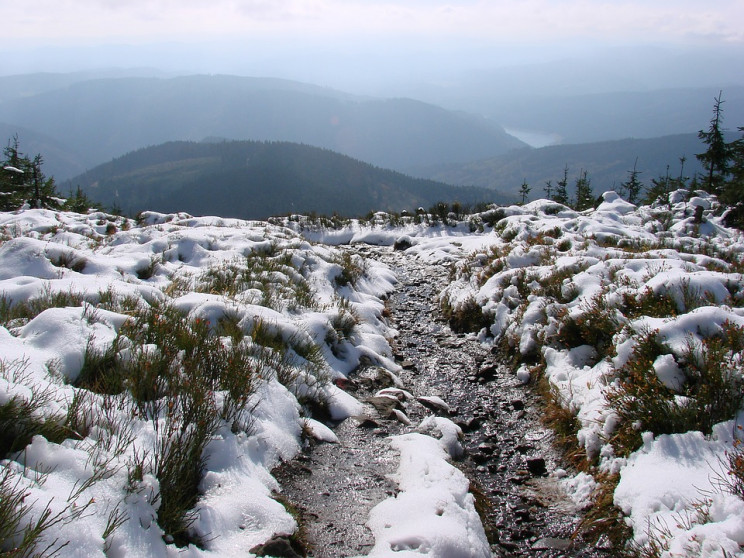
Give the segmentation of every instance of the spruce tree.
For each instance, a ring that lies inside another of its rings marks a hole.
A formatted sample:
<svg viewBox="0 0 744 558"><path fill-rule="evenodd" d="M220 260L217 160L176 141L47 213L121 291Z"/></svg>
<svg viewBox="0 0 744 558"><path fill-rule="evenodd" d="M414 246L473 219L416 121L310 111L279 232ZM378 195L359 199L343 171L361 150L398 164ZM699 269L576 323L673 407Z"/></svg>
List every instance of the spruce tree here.
<svg viewBox="0 0 744 558"><path fill-rule="evenodd" d="M552 180L548 180L545 184L544 189L547 199L552 200L553 200L552 193L553 195L553 189Z"/></svg>
<svg viewBox="0 0 744 558"><path fill-rule="evenodd" d="M723 109L722 90L714 100L714 113L707 131L700 130L698 136L707 147L706 152L696 155L706 172L703 187L711 193L720 194L729 171L730 153L730 146L726 143L723 133Z"/></svg>
<svg viewBox="0 0 744 558"><path fill-rule="evenodd" d="M32 159L20 152L18 139L16 135L3 150L4 159L0 164L0 209L5 211L18 209L25 203L34 208L43 207L58 208L59 205L56 200L56 188L53 177L47 178L42 170L43 159L41 155L37 155Z"/></svg>
<svg viewBox="0 0 744 558"><path fill-rule="evenodd" d="M526 202L526 200L528 195L531 190L531 189L526 181L526 179L523 179L523 182L520 187L520 192L519 192L522 198L521 203L523 206Z"/></svg>
<svg viewBox="0 0 744 558"><path fill-rule="evenodd" d="M568 181L568 166L566 165L564 169L564 174L562 179L557 181L557 184L553 200L558 203L568 206L570 205L569 200L567 189Z"/></svg>
<svg viewBox="0 0 744 558"><path fill-rule="evenodd" d="M587 172L582 169L579 176L576 180L576 198L575 209L578 211L583 211L594 206L594 201L590 180L587 176Z"/></svg>
<svg viewBox="0 0 744 558"><path fill-rule="evenodd" d="M730 166L730 179L725 183L721 197L721 201L728 206L728 212L725 219L727 225L737 227L741 229L744 228L744 135L742 137L734 141L729 144ZM744 127L739 127L738 130L744 134Z"/></svg>
<svg viewBox="0 0 744 558"><path fill-rule="evenodd" d="M639 196L643 186L641 182L638 180L638 176L641 172L637 170L637 163L638 159L636 158L632 171L628 171L629 175L628 180L621 185L626 194L626 198L629 203L635 204Z"/></svg>

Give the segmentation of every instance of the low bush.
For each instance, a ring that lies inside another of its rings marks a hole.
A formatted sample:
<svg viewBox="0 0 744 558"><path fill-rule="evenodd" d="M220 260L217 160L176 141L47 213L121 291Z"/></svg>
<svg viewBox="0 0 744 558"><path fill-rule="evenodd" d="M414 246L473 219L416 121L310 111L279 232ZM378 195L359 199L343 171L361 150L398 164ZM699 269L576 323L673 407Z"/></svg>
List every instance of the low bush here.
<svg viewBox="0 0 744 558"><path fill-rule="evenodd" d="M620 369L618 383L607 395L608 402L621 419L619 428L611 440L619 455L627 455L642 446L641 433L648 431L655 435L697 431L710 434L715 424L735 417L744 402L744 380L741 375L739 357L744 346L744 329L727 322L719 336L704 339L699 343L690 338L683 355L675 355L675 360L684 374L684 384L678 393L662 383L655 371L654 364L658 356L672 352L661 343L657 332L646 333L637 343L628 362Z"/></svg>
<svg viewBox="0 0 744 558"><path fill-rule="evenodd" d="M622 327L622 318L616 308L609 306L602 292L589 299L580 303L578 312L570 315L564 308L561 316L559 314L560 326L556 335L556 341L568 348L573 348L583 345L589 345L595 348L600 359L613 355L615 350L613 339Z"/></svg>
<svg viewBox="0 0 744 558"><path fill-rule="evenodd" d="M442 307L443 314L448 321L451 329L457 333L478 333L482 328L490 326L490 320L483 312L481 307L472 296L456 306L451 306L443 300Z"/></svg>

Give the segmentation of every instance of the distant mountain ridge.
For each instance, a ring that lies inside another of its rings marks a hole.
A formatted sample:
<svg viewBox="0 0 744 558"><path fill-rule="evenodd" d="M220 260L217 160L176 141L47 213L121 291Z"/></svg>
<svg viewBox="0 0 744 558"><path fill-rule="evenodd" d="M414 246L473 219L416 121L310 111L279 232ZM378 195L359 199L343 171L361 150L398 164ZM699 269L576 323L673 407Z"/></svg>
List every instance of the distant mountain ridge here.
<svg viewBox="0 0 744 558"><path fill-rule="evenodd" d="M0 121L37 132L67 145L72 153L84 154L79 166L89 168L141 147L177 140L199 141L210 136L237 140L290 141L329 149L383 167L401 171L442 162L464 162L503 153L525 145L490 121L410 99L373 99L351 95L320 87L279 79L201 75L171 78L138 77L91 80L68 84L56 77L59 88L43 88L42 76L30 81L37 94L12 96L0 102ZM71 176L68 169L49 168L49 172L63 179ZM20 91L16 77L15 90Z"/></svg>
<svg viewBox="0 0 744 558"><path fill-rule="evenodd" d="M561 145L515 150L508 154L461 165L444 165L419 170L416 175L453 184L463 184L496 189L503 192L516 193L524 179L532 188L530 199L541 198L546 181L552 180L553 185L561 178L565 167L569 167L569 180L573 181L582 169L586 171L596 193L617 188L628 179L628 174L635 166L640 173L639 179L649 186L651 179L665 175L668 164L670 176L677 177L681 171L680 157L685 157L684 176L690 176L703 170L695 155L706 151L697 134L681 134L649 139L627 139L583 144ZM730 140L741 136L731 133Z"/></svg>
<svg viewBox="0 0 744 558"><path fill-rule="evenodd" d="M117 206L131 216L144 209L166 212L184 211L196 215L216 215L249 219L259 219L291 213L317 213L330 215L335 212L345 216L362 216L371 211L384 210L392 211L413 210L420 206L428 207L439 201L457 201L467 204L484 201L501 203L512 200L492 190L453 186L429 180L411 178L395 171L382 169L325 149L287 142L223 141L208 142L171 142L138 150L99 166L61 185L61 191L74 190L78 185L92 199L108 207Z"/></svg>

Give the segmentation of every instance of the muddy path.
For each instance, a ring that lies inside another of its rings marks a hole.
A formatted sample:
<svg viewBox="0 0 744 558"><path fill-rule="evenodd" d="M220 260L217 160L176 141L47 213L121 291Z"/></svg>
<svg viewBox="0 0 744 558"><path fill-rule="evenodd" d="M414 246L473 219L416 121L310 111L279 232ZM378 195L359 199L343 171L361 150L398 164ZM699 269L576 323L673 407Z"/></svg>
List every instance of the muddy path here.
<svg viewBox="0 0 744 558"><path fill-rule="evenodd" d="M561 491L553 472L562 466L560 456L552 445L552 434L540 424L539 396L518 382L513 372L499 365L497 355L471 337L452 333L438 308L437 295L445 285L447 270L441 266L427 264L391 248L359 247L361 254L382 261L394 270L400 282L388 302L390 324L400 332L393 342L394 357L404 369L400 376L406 390L422 400L407 401L403 408L414 426L430 413L448 417L463 428L465 456L456 464L466 473L478 498L481 513L494 557L554 557L569 556L588 558L608 555L600 549L588 546L574 536L581 514ZM367 401L367 418L348 419L334 428L340 444L311 444L301 456L276 471L285 498L297 508L312 557L333 558L365 555L374 542L365 524L370 508L395 493L395 486L386 477L397 468L397 456L385 441L388 436L412 431L371 398L377 390L389 385L389 379L376 367L368 367L355 376L348 387L360 400ZM439 397L446 405L436 404Z"/></svg>

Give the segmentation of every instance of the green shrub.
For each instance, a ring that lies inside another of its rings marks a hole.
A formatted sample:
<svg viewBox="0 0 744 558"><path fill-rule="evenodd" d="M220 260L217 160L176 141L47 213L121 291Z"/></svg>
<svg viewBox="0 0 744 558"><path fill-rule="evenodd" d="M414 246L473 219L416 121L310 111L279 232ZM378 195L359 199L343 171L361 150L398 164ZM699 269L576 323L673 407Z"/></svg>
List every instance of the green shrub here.
<svg viewBox="0 0 744 558"><path fill-rule="evenodd" d="M118 337L107 349L99 349L94 346L92 338L88 340L81 370L73 385L100 394L118 394L123 392L125 388L124 384L127 374L127 367L123 364L118 356L120 350Z"/></svg>
<svg viewBox="0 0 744 558"><path fill-rule="evenodd" d="M78 256L72 251L67 251L65 252L61 252L54 257L50 257L50 261L54 266L59 267L66 268L79 273L83 271L87 264L87 260L83 257Z"/></svg>
<svg viewBox="0 0 744 558"><path fill-rule="evenodd" d="M25 301L11 302L6 295L0 295L0 324L6 327L14 320L19 320L25 323L31 320L46 310L52 308L77 307L82 305L85 299L84 295L70 291L64 291L52 292L51 288L49 284L45 284L40 295Z"/></svg>
<svg viewBox="0 0 744 558"><path fill-rule="evenodd" d="M623 298L623 310L625 315L630 319L635 319L644 316L655 317L657 318L678 316L678 311L677 302L667 293L656 293L650 287L646 287L640 294L628 293L624 293Z"/></svg>
<svg viewBox="0 0 744 558"><path fill-rule="evenodd" d="M589 345L595 348L600 359L614 354L613 337L621 330L621 318L617 310L607 304L603 293L598 293L589 300L580 302L578 314L570 315L565 309L563 315L558 317L561 323L556 336L556 340L567 348L573 348L583 345Z"/></svg>
<svg viewBox="0 0 744 558"><path fill-rule="evenodd" d="M726 323L721 335L705 339L699 345L690 339L683 355L675 357L686 378L680 393L676 393L661 382L652 366L659 355L671 354L671 350L660 341L658 332L647 333L639 340L628 361L619 372L619 382L607 395L608 402L621 419L619 428L613 437L613 443L621 455L626 455L642 446L641 433L648 431L656 435L696 431L710 434L715 424L735 417L744 402L744 380L733 358L744 349L744 328Z"/></svg>
<svg viewBox="0 0 744 558"><path fill-rule="evenodd" d="M91 502L81 505L71 500L61 512L54 515L48 503L40 513L32 508L22 477L16 475L9 469L5 469L0 476L0 556L10 558L50 558L56 555L69 544L69 541L62 542L58 538L51 541L43 540L44 534L54 526L70 523L77 520L84 515Z"/></svg>
<svg viewBox="0 0 744 558"><path fill-rule="evenodd" d="M344 252L340 259L335 260L341 266L341 270L334 279L335 282L338 287L348 286L346 285L354 286L363 273L363 269L359 263L358 259L352 257L351 252Z"/></svg>
<svg viewBox="0 0 744 558"><path fill-rule="evenodd" d="M443 301L442 306L442 310L445 317L448 321L451 329L457 333L478 333L482 328L490 326L491 321L483 312L481 307L477 302L474 297L471 296L455 307L451 306Z"/></svg>

